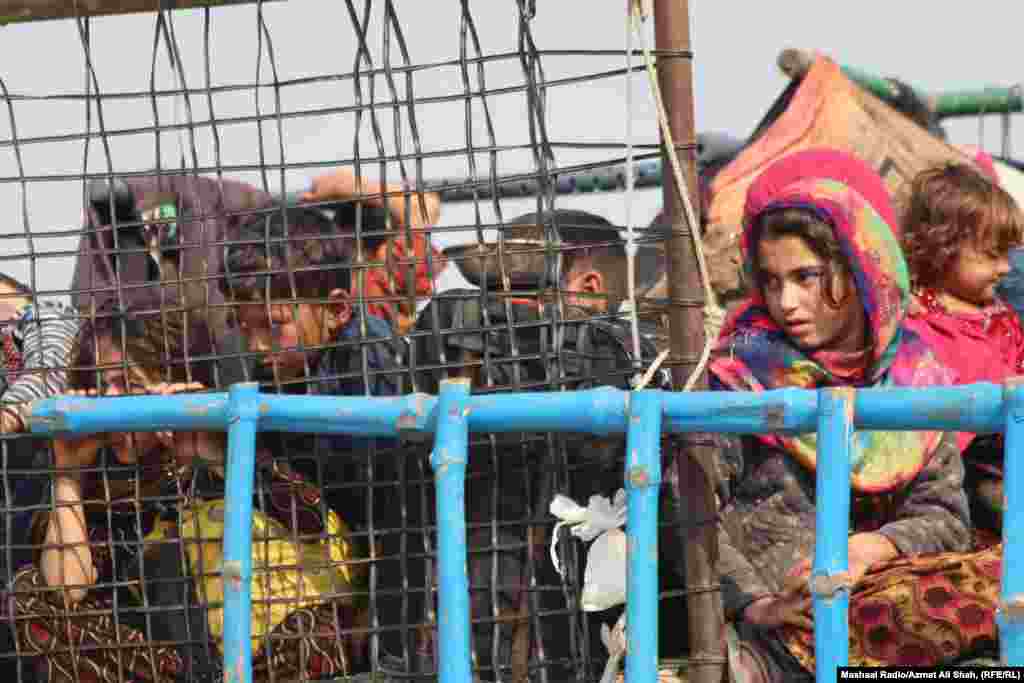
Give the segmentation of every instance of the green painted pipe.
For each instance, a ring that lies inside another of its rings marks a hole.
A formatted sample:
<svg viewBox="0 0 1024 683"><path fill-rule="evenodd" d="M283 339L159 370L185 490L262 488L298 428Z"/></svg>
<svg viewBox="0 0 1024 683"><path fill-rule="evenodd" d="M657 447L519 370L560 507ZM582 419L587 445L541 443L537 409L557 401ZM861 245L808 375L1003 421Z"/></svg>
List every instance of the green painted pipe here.
<svg viewBox="0 0 1024 683"><path fill-rule="evenodd" d="M1015 113L1024 111L1024 94L1020 86L1014 87L991 87L975 90L960 90L926 94L917 88L911 88L940 120L944 119L985 114L994 114ZM849 66L841 66L844 74L859 85L885 101L891 101L899 94L890 80Z"/></svg>
<svg viewBox="0 0 1024 683"><path fill-rule="evenodd" d="M880 77L852 67L846 66L841 66L843 72L848 78L884 101L891 101L899 95L898 90L888 78Z"/></svg>
<svg viewBox="0 0 1024 683"><path fill-rule="evenodd" d="M978 90L951 91L934 94L928 101L940 119L987 114L1015 113L1024 111L1021 87L995 87Z"/></svg>
<svg viewBox="0 0 1024 683"><path fill-rule="evenodd" d="M1020 86L1008 87L987 87L980 89L960 90L935 93L927 93L908 84L903 84L940 119L987 114L1004 114L1024 111L1024 93ZM841 65L842 71L848 78L884 101L895 105L900 93L892 78L882 77L849 65ZM787 48L779 53L778 64L783 72L792 78L801 78L814 64L816 57L814 51L792 48Z"/></svg>

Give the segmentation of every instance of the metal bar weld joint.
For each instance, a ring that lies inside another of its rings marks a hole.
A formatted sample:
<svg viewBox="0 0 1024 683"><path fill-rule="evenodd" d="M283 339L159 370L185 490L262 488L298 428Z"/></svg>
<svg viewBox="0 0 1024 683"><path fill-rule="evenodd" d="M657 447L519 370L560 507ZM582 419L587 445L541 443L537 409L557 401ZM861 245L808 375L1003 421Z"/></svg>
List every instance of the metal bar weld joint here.
<svg viewBox="0 0 1024 683"><path fill-rule="evenodd" d="M834 574L818 573L812 574L808 581L808 587L810 592L814 597L818 597L824 599L832 599L840 590L852 591L854 585L850 574L846 571L842 571Z"/></svg>

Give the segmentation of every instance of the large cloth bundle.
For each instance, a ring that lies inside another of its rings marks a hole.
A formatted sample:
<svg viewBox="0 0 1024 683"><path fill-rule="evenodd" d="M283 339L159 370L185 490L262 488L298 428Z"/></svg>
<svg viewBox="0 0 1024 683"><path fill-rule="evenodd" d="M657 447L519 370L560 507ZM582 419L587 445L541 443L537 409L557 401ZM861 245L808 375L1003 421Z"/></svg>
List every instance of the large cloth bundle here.
<svg viewBox="0 0 1024 683"><path fill-rule="evenodd" d="M904 189L918 172L933 165L945 162L975 163L969 155L933 135L909 118L850 81L833 60L819 55L800 81L794 81L774 106L751 140L735 159L719 172L712 183L706 241L713 285L722 298L729 299L741 295L743 287L738 244L743 207L748 187L761 171L780 157L811 147L829 147L848 151L868 162L880 173L893 195L898 211L903 202Z"/></svg>

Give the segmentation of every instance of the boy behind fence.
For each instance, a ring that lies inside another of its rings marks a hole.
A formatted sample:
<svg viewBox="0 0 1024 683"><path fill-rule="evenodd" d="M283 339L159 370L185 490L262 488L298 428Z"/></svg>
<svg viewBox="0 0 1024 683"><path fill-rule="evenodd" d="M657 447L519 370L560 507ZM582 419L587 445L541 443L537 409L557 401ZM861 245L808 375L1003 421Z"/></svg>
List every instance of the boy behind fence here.
<svg viewBox="0 0 1024 683"><path fill-rule="evenodd" d="M423 309L414 331L410 361L417 390L435 394L443 377L471 376L474 393L594 388L608 385L626 389L636 369L629 317L617 313L628 296L626 252L618 229L602 217L580 211L559 210L551 214L528 214L510 221L504 235L508 249L518 248L527 241L543 245L547 225L553 222L561 242L559 286L563 319L553 323L557 300L553 292L538 292L544 284L542 273L516 272L510 278L520 291L449 290L441 293ZM466 496L474 653L481 680L523 679L532 668L543 665L554 680L585 675L581 657L597 660L605 653L595 637L588 643L574 604L567 605L563 584L549 561L547 528L533 520L544 519L553 493L566 493L581 501L596 493L608 495L622 485L622 442L560 435L554 439L542 434L474 435L471 442ZM434 670L436 630L424 628L417 640L422 672ZM643 326L640 365L645 370L656 356L653 329ZM564 460L570 480L560 480L552 463ZM501 284L500 273L491 273L486 282ZM417 472L429 472L429 465L412 463ZM409 585L423 581L414 571ZM426 510L434 509L428 488ZM418 539L413 535L406 542L413 548ZM569 570L568 582L577 583Z"/></svg>
<svg viewBox="0 0 1024 683"><path fill-rule="evenodd" d="M395 395L401 386L394 372L398 353L389 322L371 313L363 314L350 295L353 282L352 257L355 241L315 209L291 208L284 213L276 211L247 222L236 231L226 249L221 284L227 299L234 302L239 328L253 357L256 376L303 392L333 395ZM362 364L364 348L367 356L366 375Z"/></svg>
<svg viewBox="0 0 1024 683"><path fill-rule="evenodd" d="M226 299L235 304L241 338L236 346L246 360L241 364L226 358L221 365L245 371L247 376L237 377L272 384L284 393L338 396L394 396L403 393L401 344L388 321L371 313L351 295L354 282L353 262L354 235L313 208L293 208L282 214L279 210L249 221L232 234L225 253L221 284ZM291 465L324 488L326 501L337 509L353 527L358 546L379 544L382 515L398 514L397 496L387 491L388 481L394 479L394 458L380 457L395 444L388 440L363 439L342 435L290 435L269 433L262 435L275 451L304 454Z"/></svg>

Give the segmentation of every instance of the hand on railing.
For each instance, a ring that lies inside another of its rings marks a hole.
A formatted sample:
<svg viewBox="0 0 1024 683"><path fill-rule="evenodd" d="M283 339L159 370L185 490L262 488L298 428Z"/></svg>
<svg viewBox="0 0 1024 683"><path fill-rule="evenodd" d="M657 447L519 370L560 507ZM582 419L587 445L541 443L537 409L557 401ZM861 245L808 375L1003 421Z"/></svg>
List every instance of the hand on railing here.
<svg viewBox="0 0 1024 683"><path fill-rule="evenodd" d="M747 606L742 617L746 622L765 628L777 628L787 625L807 629L813 629L813 620L811 616L811 598L806 583L788 582L783 592L759 598Z"/></svg>
<svg viewBox="0 0 1024 683"><path fill-rule="evenodd" d="M96 463L98 453L104 442L104 435L88 435L84 437L53 439L54 465L58 470L64 470L59 475L74 478L79 477L81 468L89 467ZM95 397L99 394L96 389L82 389L80 390L68 390L65 395L75 397Z"/></svg>
<svg viewBox="0 0 1024 683"><path fill-rule="evenodd" d="M848 569L845 573L844 582L848 584L851 589L859 583L874 565L896 559L900 553L886 536L878 533L859 533L850 536L848 543ZM812 559L805 558L792 567L788 575L796 582L806 585L811 576L812 568Z"/></svg>
<svg viewBox="0 0 1024 683"><path fill-rule="evenodd" d="M154 385L147 386L144 392L148 395L159 395L164 396L205 390L206 388L201 382L161 382ZM172 447L174 435L169 431L160 431L156 433L162 445L166 447Z"/></svg>
<svg viewBox="0 0 1024 683"><path fill-rule="evenodd" d="M809 629L814 625L811 613L812 597L809 585L812 569L812 560L804 557L789 570L783 592L760 598L749 605L744 612L744 619L751 623L770 628L788 625ZM850 590L857 585L874 565L895 559L899 552L886 536L876 533L859 533L850 537L848 544L848 569L840 579Z"/></svg>

